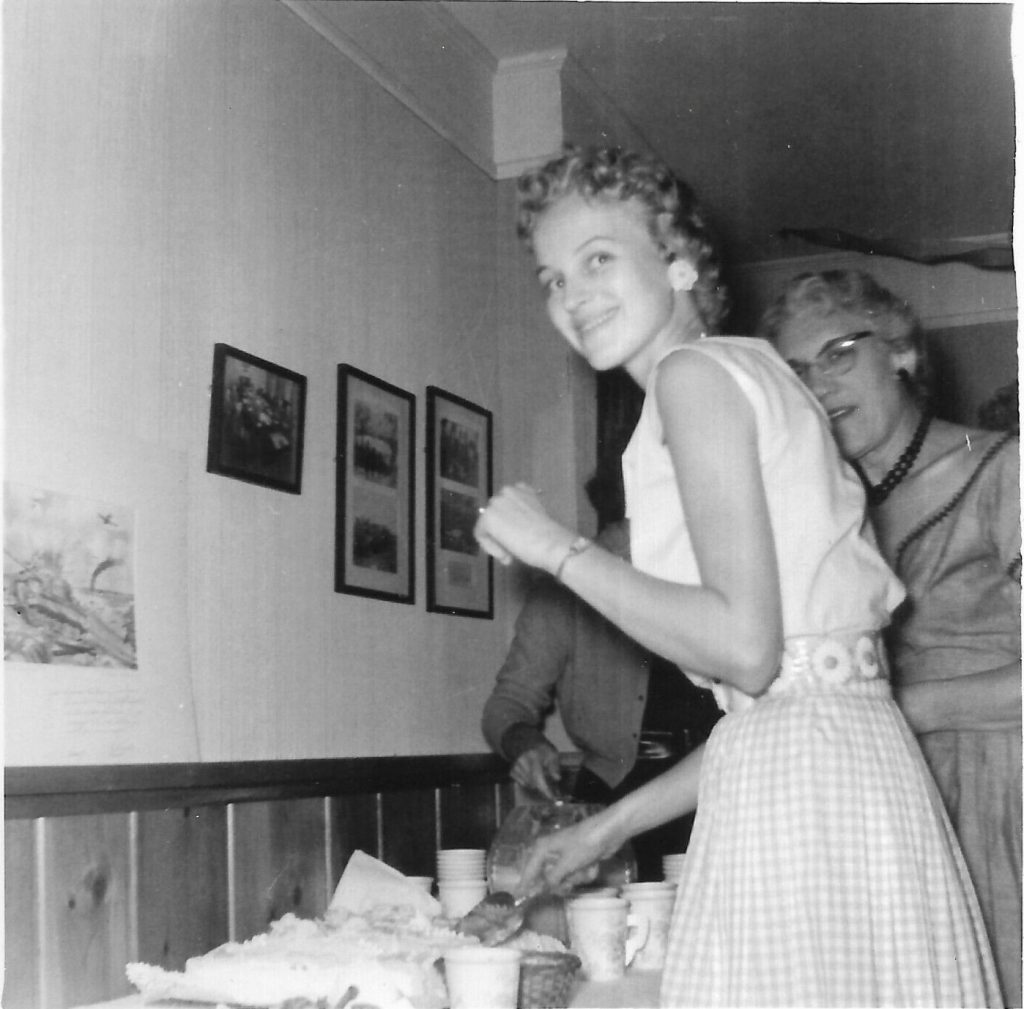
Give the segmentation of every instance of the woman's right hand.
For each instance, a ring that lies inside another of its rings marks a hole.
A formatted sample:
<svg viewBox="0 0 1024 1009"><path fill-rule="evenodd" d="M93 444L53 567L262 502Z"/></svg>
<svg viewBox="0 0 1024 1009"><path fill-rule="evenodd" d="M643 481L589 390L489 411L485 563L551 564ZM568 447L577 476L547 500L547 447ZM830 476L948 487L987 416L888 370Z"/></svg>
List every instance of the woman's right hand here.
<svg viewBox="0 0 1024 1009"><path fill-rule="evenodd" d="M619 846L608 839L604 821L600 813L574 825L540 837L534 844L523 871L518 888L519 895L530 895L545 890L556 890L593 881L597 874L597 863L614 853Z"/></svg>
<svg viewBox="0 0 1024 1009"><path fill-rule="evenodd" d="M515 560L553 573L577 536L556 521L548 514L537 491L524 482L504 487L490 499L486 507L482 508L474 530L475 537L483 550L505 565Z"/></svg>

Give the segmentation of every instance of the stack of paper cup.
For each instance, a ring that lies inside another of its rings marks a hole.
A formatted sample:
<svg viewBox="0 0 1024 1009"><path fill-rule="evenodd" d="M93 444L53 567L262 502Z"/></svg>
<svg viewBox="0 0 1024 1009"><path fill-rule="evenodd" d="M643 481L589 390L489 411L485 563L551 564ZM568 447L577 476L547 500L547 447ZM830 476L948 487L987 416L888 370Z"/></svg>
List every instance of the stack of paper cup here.
<svg viewBox="0 0 1024 1009"><path fill-rule="evenodd" d="M485 871L485 849L444 849L437 852L437 871L436 875L438 894L446 918L461 918L487 895Z"/></svg>
<svg viewBox="0 0 1024 1009"><path fill-rule="evenodd" d="M678 883L680 878L685 860L685 853L675 853L663 855L662 864L664 880L668 882Z"/></svg>

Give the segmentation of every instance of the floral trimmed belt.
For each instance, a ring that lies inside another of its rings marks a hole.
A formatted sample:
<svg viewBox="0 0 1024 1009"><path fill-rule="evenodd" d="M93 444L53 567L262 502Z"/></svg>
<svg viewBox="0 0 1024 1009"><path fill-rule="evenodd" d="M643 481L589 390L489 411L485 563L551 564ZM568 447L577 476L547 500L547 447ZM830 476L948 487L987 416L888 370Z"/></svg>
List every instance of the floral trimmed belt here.
<svg viewBox="0 0 1024 1009"><path fill-rule="evenodd" d="M848 684L878 682L888 686L889 666L884 646L878 631L827 636L794 637L786 639L779 673L768 689L767 694L786 693L797 689L842 687Z"/></svg>

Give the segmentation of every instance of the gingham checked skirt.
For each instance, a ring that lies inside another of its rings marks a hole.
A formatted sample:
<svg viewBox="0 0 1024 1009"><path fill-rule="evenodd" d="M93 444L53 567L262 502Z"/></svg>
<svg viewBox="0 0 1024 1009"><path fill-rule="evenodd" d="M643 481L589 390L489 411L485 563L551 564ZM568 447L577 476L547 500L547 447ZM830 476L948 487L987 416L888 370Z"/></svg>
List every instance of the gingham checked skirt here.
<svg viewBox="0 0 1024 1009"><path fill-rule="evenodd" d="M766 695L748 709L724 717L714 729L704 757L697 813L675 910L661 995L664 1007L988 1006L1001 1004L990 948L960 849L912 733L892 699L883 658L873 634L850 638L789 642L782 672Z"/></svg>

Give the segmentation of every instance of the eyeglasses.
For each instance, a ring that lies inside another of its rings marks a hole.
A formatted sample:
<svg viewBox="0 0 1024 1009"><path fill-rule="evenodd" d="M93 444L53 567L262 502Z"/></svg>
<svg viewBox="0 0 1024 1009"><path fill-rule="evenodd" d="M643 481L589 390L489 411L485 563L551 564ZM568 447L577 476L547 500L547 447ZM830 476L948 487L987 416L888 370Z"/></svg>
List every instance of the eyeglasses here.
<svg viewBox="0 0 1024 1009"><path fill-rule="evenodd" d="M810 380L812 371L816 370L823 376L835 376L844 374L850 371L856 362L856 345L859 340L878 335L875 331L867 330L853 333L838 339L827 345L809 362L788 359L787 363L799 378L806 383Z"/></svg>

